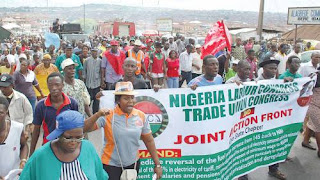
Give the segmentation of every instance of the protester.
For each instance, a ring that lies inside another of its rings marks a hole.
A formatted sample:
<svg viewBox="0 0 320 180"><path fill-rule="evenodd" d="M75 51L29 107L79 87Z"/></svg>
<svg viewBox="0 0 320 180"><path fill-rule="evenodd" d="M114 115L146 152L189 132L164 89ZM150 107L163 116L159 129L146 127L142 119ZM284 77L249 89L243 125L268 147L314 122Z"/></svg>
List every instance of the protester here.
<svg viewBox="0 0 320 180"><path fill-rule="evenodd" d="M30 150L30 157L34 151L37 144L40 132L40 128L43 124L43 138L42 145L49 141L45 138L56 128L56 119L57 115L64 111L69 110L73 110L78 111L78 103L72 98L63 93L62 90L64 86L64 77L60 73L54 72L49 75L47 79L47 83L50 94L46 98L39 101L36 107L33 122L31 121L33 123L34 127L32 135L32 138Z"/></svg>
<svg viewBox="0 0 320 180"><path fill-rule="evenodd" d="M320 59L320 53L318 52L313 52L311 55L311 61L310 61L307 63L300 67L298 73L302 75L304 77L308 77L313 73L317 72L317 68L319 67ZM317 149L310 144L310 139L312 135L313 132L312 131L308 126L306 126L310 117L310 113L308 113L305 119L304 124L304 139L301 146L312 150L316 150ZM315 92L317 92L316 89Z"/></svg>
<svg viewBox="0 0 320 180"><path fill-rule="evenodd" d="M83 67L83 77L87 88L90 95L91 101L93 101L92 108L92 112L94 113L98 112L99 106L99 100L98 100L95 98L96 94L100 91L101 81L101 68L100 70L101 64L101 60L98 56L98 49L93 48L91 51L92 56L85 61Z"/></svg>
<svg viewBox="0 0 320 180"><path fill-rule="evenodd" d="M192 77L192 71L191 73L192 67L192 63L193 57L191 53L192 53L193 47L191 44L188 44L186 47L186 51L180 54L179 59L179 71L181 75L180 81L179 83L179 87L181 87L184 82L185 80L187 84L191 81Z"/></svg>
<svg viewBox="0 0 320 180"><path fill-rule="evenodd" d="M307 63L304 64L300 67L299 72L303 77L307 77L311 74L317 71L318 66L319 68L320 58L320 52L316 52L318 51L311 53L311 60ZM298 55L297 57L299 57Z"/></svg>
<svg viewBox="0 0 320 180"><path fill-rule="evenodd" d="M155 85L163 86L163 81L166 77L166 71L165 56L161 51L161 49L162 47L160 42L156 42L155 45L155 51L150 57L149 71L149 75L152 79L152 83L153 87Z"/></svg>
<svg viewBox="0 0 320 180"><path fill-rule="evenodd" d="M279 60L280 62L279 66L278 67L278 71L279 75L283 74L283 72L284 74L287 68L286 65L288 57L287 57L286 53L288 49L288 45L286 44L281 44L280 47L280 49L276 55L275 53L275 59Z"/></svg>
<svg viewBox="0 0 320 180"><path fill-rule="evenodd" d="M25 166L21 174L20 179L26 180L61 179L75 179L79 180L96 179L108 179L108 175L103 169L101 161L94 147L90 142L83 139L84 116L76 111L68 110L70 111L65 111L58 115L56 119L57 123L57 127L47 137L50 142L43 146L34 153Z"/></svg>
<svg viewBox="0 0 320 180"><path fill-rule="evenodd" d="M137 69L136 74L139 78L143 78L142 77L141 71L148 72L145 66L144 61L144 54L140 49L140 48L142 45L141 41L140 40L136 40L134 43L134 47L127 52L126 56L135 59L137 61L137 65L138 69ZM152 53L153 52L151 46L149 50L148 51L148 46L146 50L148 54L149 52L149 58L151 57ZM153 41L147 40L147 44L153 43Z"/></svg>
<svg viewBox="0 0 320 180"><path fill-rule="evenodd" d="M232 57L234 57L236 59L240 60L244 60L246 57L247 56L244 48L242 45L242 41L241 38L237 38L236 41L236 45L232 50L232 55L231 53Z"/></svg>
<svg viewBox="0 0 320 180"><path fill-rule="evenodd" d="M244 60L240 60L242 61L239 61L236 75L228 80L227 82L226 80L226 84L233 83L241 84L240 83L251 81L250 80L249 78L251 67L248 61Z"/></svg>
<svg viewBox="0 0 320 180"><path fill-rule="evenodd" d="M43 99L44 95L41 89L37 80L34 72L28 69L29 63L30 62L25 59L23 59L19 62L21 62L21 66L20 71L18 71L13 74L14 84L15 90L16 90L24 94L28 99L32 107L33 111L34 111L37 98L36 100L36 97L35 92L33 88L33 86L37 89L40 94L41 99L42 97Z"/></svg>
<svg viewBox="0 0 320 180"><path fill-rule="evenodd" d="M231 64L231 68L229 68L228 64L226 67L225 65L225 70L226 74L225 77L225 81L227 81L231 78L235 76L237 72L239 60L237 59L236 59L232 61Z"/></svg>
<svg viewBox="0 0 320 180"><path fill-rule="evenodd" d="M279 79L283 79L287 78L288 79L292 79L301 78L302 76L302 75L298 73L299 67L300 69L301 60L296 56L292 56L288 58L287 63L288 69L281 75L280 75ZM281 64L281 61L280 62Z"/></svg>
<svg viewBox="0 0 320 180"><path fill-rule="evenodd" d="M178 55L176 51L172 50L171 50L169 54L169 56L166 60L167 74L167 82L168 88L179 88L179 78L180 74L179 69L180 65Z"/></svg>
<svg viewBox="0 0 320 180"><path fill-rule="evenodd" d="M7 57L5 57L3 61L4 65L2 66L0 66L0 75L3 74L8 74L12 75L13 73L13 65L10 64Z"/></svg>
<svg viewBox="0 0 320 180"><path fill-rule="evenodd" d="M311 45L311 42L307 42L306 46L304 50L306 51L315 50L315 47Z"/></svg>
<svg viewBox="0 0 320 180"><path fill-rule="evenodd" d="M301 44L295 44L293 48L293 52L292 50L288 55L288 57L292 56L296 56L300 58L301 60Z"/></svg>
<svg viewBox="0 0 320 180"><path fill-rule="evenodd" d="M75 99L78 103L78 111L83 114L85 115L86 114L89 118L92 114L89 107L90 103L90 96L84 83L84 82L78 79L75 79L75 74L76 64L70 59L65 59L61 65L62 68L64 73L64 81L63 92L67 94L69 96Z"/></svg>
<svg viewBox="0 0 320 180"><path fill-rule="evenodd" d="M219 70L218 74L221 76L224 76L225 74L225 67L228 66L229 66L229 61L231 60L231 56L230 53L224 50L219 51L215 56L216 57L217 57L219 64Z"/></svg>
<svg viewBox="0 0 320 180"><path fill-rule="evenodd" d="M252 49L254 44L253 40L254 39L250 38L249 39L245 46L244 45L245 51L248 55L248 51Z"/></svg>
<svg viewBox="0 0 320 180"><path fill-rule="evenodd" d="M55 72L59 72L58 68L53 64L51 64L51 57L49 54L45 54L43 58L42 63L37 66L34 70L34 74L36 75L36 79L37 79L43 93L43 96L48 96L49 92L49 90L47 84L47 78L51 73ZM39 100L41 99L41 95L37 92L36 93L37 99Z"/></svg>
<svg viewBox="0 0 320 180"><path fill-rule="evenodd" d="M257 81L262 80L267 80L276 79L276 77L278 65L281 62L272 57L267 57L258 65L263 68L263 73L256 79ZM286 176L282 173L279 170L279 163L274 164L269 166L269 171L268 173L269 175L281 180L285 180L286 178Z"/></svg>
<svg viewBox="0 0 320 180"><path fill-rule="evenodd" d="M84 46L82 41L78 41L77 44L78 45L74 48L72 53L73 53L79 56L82 52L83 46Z"/></svg>
<svg viewBox="0 0 320 180"><path fill-rule="evenodd" d="M32 128L31 124L33 119L33 114L32 107L29 101L25 95L13 89L13 77L7 74L4 74L0 76L0 85L1 95L5 97L8 100L9 104L9 112L10 120L18 122L24 124L25 136L27 138L31 132Z"/></svg>
<svg viewBox="0 0 320 180"><path fill-rule="evenodd" d="M58 56L57 52L56 54L55 51L55 46L54 45L50 45L48 49L48 53L51 57L51 63L54 64L55 64L56 60L56 59Z"/></svg>
<svg viewBox="0 0 320 180"><path fill-rule="evenodd" d="M102 58L103 56L103 55L107 50L107 40L105 39L104 38L101 42L101 44L99 48L99 53Z"/></svg>
<svg viewBox="0 0 320 180"><path fill-rule="evenodd" d="M8 112L9 107L9 103L5 97L0 96L0 153L0 179L8 174L11 170L18 169L23 169L25 164L27 160L28 152L28 148L27 141L25 137L24 128L23 124L15 121L10 120Z"/></svg>
<svg viewBox="0 0 320 180"><path fill-rule="evenodd" d="M163 48L162 47L162 52L165 56L165 58L166 60L169 56L170 51L169 46L170 45L169 42L166 42L162 44Z"/></svg>
<svg viewBox="0 0 320 180"><path fill-rule="evenodd" d="M103 111L101 110L93 116L85 121L84 132L96 130L100 128L104 128L105 138L106 142L102 156L102 162L105 169L111 179L119 179L124 169L135 169L139 174L140 162L137 156L139 148L139 140L142 139L148 150L154 162L155 166L154 171L157 175L157 179L160 179L162 175L162 169L159 160L149 123L145 118L145 114L137 109L133 108L134 102L134 95L137 93L133 90L133 86L131 82L117 82L115 90L115 99L116 107L112 110L107 110ZM130 132L126 130L129 128Z"/></svg>
<svg viewBox="0 0 320 180"><path fill-rule="evenodd" d="M57 58L55 64L61 73L63 73L63 68L61 66L62 62L67 59L72 59L77 66L76 68L75 77L77 79L82 79L82 73L83 67L78 56L72 53L72 50L73 48L71 44L67 44L65 52L65 54L63 54L58 57Z"/></svg>
<svg viewBox="0 0 320 180"><path fill-rule="evenodd" d="M185 46L183 41L182 43L180 39L179 38L176 42L178 53L179 54L180 54L185 51Z"/></svg>
<svg viewBox="0 0 320 180"><path fill-rule="evenodd" d="M173 50L177 52L178 52L177 44L174 42L174 40L173 36L170 36L169 39L169 49L170 51Z"/></svg>
<svg viewBox="0 0 320 180"><path fill-rule="evenodd" d="M311 100L307 114L308 121L307 122L307 128L309 132L307 132L305 133L304 141L302 142L302 146L314 150L316 150L316 148L315 148L309 144L310 136L311 133L310 133L312 130L315 134L316 141L318 149L317 155L320 159L320 122L319 118L320 106L320 83L319 70L320 70L318 67L318 71L316 73L317 77L318 75L317 81L313 90L313 94ZM306 133L307 133L309 134L306 135Z"/></svg>
<svg viewBox="0 0 320 180"><path fill-rule="evenodd" d="M198 43L195 47L195 52L192 53L193 58L192 63L192 79L194 79L196 77L201 75L202 74L202 70L203 60L201 58L202 54L201 53L201 45L199 44Z"/></svg>
<svg viewBox="0 0 320 180"><path fill-rule="evenodd" d="M90 50L89 46L85 45L83 45L81 51L79 55L80 61L83 65L84 63L89 56L89 50Z"/></svg>
<svg viewBox="0 0 320 180"><path fill-rule="evenodd" d="M258 72L257 64L257 60L255 56L255 51L251 49L251 50L248 51L248 57L246 59L249 63L251 68L250 71L249 79L250 78L252 80L256 78L257 77L258 77L257 71Z"/></svg>
<svg viewBox="0 0 320 180"><path fill-rule="evenodd" d="M36 67L37 66L40 64L40 58L38 54L34 54L33 57L33 62L34 62L31 67L31 69L33 72Z"/></svg>
<svg viewBox="0 0 320 180"><path fill-rule="evenodd" d="M101 63L101 75L102 87L106 89L104 90L109 90L111 89L111 85L119 80L123 74L122 65L125 58L125 54L118 48L119 44L117 40L113 40L110 42L111 46L111 50L105 52L103 55Z"/></svg>
<svg viewBox="0 0 320 180"><path fill-rule="evenodd" d="M204 57L203 62L204 70L205 74L198 76L190 81L188 85L191 89L195 90L197 87L202 86L219 85L223 83L223 79L218 73L219 67L219 63L217 59L212 55L208 55Z"/></svg>

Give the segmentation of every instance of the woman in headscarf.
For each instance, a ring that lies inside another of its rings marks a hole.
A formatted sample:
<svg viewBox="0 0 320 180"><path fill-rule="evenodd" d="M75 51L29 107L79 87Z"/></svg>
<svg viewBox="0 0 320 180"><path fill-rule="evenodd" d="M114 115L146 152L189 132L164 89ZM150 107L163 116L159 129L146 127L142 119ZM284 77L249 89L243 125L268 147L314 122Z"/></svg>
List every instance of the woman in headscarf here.
<svg viewBox="0 0 320 180"><path fill-rule="evenodd" d="M65 111L58 115L56 121L58 127L47 136L47 139L52 141L43 146L35 152L27 162L21 174L20 179L25 180L40 180L47 179L58 180L56 179L64 180L68 179L87 180L104 180L108 179L108 175L103 169L101 161L92 144L88 141L83 139L84 116L76 111L68 110L70 111Z"/></svg>

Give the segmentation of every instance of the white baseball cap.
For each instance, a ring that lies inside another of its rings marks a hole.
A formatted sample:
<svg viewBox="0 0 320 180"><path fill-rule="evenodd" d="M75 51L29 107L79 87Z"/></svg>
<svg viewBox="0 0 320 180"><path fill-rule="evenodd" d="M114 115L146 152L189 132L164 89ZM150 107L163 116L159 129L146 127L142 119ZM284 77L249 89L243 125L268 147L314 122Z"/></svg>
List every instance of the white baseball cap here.
<svg viewBox="0 0 320 180"><path fill-rule="evenodd" d="M72 60L73 59L67 58L69 59L65 59L61 64L61 68L63 69L68 66L73 65L77 66L79 65Z"/></svg>
<svg viewBox="0 0 320 180"><path fill-rule="evenodd" d="M232 64L236 64L236 65L241 61L237 59L236 59L232 61Z"/></svg>

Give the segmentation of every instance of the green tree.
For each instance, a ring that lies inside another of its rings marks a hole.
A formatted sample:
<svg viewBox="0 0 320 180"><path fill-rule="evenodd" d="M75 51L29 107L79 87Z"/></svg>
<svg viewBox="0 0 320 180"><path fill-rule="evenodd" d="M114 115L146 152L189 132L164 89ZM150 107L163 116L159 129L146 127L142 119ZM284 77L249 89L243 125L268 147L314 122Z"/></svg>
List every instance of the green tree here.
<svg viewBox="0 0 320 180"><path fill-rule="evenodd" d="M84 19L82 18L80 19L78 19L72 22L72 23L76 23L81 25L82 32L83 31L85 32L83 33L89 34L93 33L94 29L93 29L97 24L97 23L94 19L86 18L84 23ZM84 25L85 22L85 27Z"/></svg>

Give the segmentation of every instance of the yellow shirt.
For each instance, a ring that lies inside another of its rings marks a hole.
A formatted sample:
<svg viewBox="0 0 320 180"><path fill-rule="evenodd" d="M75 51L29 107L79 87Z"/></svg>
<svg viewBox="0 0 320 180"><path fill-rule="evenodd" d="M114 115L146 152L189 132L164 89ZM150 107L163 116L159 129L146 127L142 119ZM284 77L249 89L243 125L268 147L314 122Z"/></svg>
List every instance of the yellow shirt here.
<svg viewBox="0 0 320 180"><path fill-rule="evenodd" d="M5 66L0 66L0 74L10 74L11 70L11 68L12 67L8 68Z"/></svg>
<svg viewBox="0 0 320 180"><path fill-rule="evenodd" d="M315 47L314 46L310 46L310 48L306 47L305 46L305 51L315 50Z"/></svg>
<svg viewBox="0 0 320 180"><path fill-rule="evenodd" d="M99 55L102 57L104 52L108 49L107 48L103 46L100 46L99 49L100 49L102 53Z"/></svg>
<svg viewBox="0 0 320 180"><path fill-rule="evenodd" d="M44 96L48 96L49 92L49 90L47 86L47 78L51 73L55 72L59 72L58 68L54 65L52 64L51 63L49 68L45 68L43 63L40 63L34 70L34 72L38 81L40 87L44 95ZM40 94L39 92L35 90L36 94L36 96L40 96Z"/></svg>

